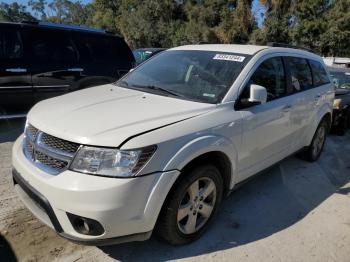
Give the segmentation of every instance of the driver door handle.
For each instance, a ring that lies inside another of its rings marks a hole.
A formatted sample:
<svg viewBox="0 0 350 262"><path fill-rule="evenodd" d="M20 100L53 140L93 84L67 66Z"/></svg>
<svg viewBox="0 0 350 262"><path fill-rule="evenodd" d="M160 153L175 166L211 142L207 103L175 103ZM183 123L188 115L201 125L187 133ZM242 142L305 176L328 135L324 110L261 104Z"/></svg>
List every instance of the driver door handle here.
<svg viewBox="0 0 350 262"><path fill-rule="evenodd" d="M67 71L74 72L82 72L85 70L82 68L70 68L66 70L69 70Z"/></svg>
<svg viewBox="0 0 350 262"><path fill-rule="evenodd" d="M5 70L6 72L19 73L23 73L27 72L27 69L23 68L9 68Z"/></svg>

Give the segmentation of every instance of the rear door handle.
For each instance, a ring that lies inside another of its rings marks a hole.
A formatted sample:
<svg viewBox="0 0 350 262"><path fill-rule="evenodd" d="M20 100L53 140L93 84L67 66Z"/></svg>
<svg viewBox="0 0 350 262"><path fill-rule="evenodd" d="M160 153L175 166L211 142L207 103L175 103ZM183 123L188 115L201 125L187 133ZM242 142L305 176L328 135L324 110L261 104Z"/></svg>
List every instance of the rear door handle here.
<svg viewBox="0 0 350 262"><path fill-rule="evenodd" d="M70 68L66 70L69 70L67 71L74 72L82 72L85 70L82 68Z"/></svg>
<svg viewBox="0 0 350 262"><path fill-rule="evenodd" d="M23 73L27 72L27 69L23 68L10 68L6 69L6 72L19 73Z"/></svg>

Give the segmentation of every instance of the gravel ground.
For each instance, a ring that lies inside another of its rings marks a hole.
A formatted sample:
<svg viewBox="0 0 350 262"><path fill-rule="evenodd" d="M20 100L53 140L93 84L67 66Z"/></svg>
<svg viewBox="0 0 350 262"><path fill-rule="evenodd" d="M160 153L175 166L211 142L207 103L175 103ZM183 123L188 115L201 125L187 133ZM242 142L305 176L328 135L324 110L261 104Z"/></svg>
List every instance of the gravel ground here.
<svg viewBox="0 0 350 262"><path fill-rule="evenodd" d="M23 261L137 261L162 261L166 260L207 261L332 261L346 262L350 260L350 133L343 137L329 136L324 152L318 162L310 164L294 157L288 158L272 169L249 182L226 199L215 222L201 239L190 245L178 247L172 247L153 238L145 242L138 242L105 247L91 247L76 245L59 237L50 229L42 224L27 211L14 192L11 183L11 149L14 139L20 134L23 127L23 121L15 121L5 122L0 120L0 261L18 260Z"/></svg>

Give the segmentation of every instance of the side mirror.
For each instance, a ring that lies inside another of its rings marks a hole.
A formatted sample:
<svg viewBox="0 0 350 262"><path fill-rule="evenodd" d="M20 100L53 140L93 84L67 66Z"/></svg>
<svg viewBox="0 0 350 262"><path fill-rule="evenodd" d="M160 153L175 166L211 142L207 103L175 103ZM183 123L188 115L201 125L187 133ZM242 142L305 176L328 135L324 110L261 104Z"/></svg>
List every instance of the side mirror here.
<svg viewBox="0 0 350 262"><path fill-rule="evenodd" d="M266 103L267 99L267 91L265 87L259 85L251 84L250 87L250 95L249 100L248 98L249 103L256 104L262 104Z"/></svg>

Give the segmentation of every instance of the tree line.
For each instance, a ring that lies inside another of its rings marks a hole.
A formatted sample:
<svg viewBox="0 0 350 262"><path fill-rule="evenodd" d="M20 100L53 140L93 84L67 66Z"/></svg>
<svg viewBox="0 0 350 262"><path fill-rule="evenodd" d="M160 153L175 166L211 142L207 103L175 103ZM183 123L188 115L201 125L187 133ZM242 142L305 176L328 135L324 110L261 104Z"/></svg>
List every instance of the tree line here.
<svg viewBox="0 0 350 262"><path fill-rule="evenodd" d="M66 0L55 0L48 2L44 0L29 0L28 5L0 3L0 21L34 21L39 20L60 23L74 24L105 29L122 35L131 47L170 47L186 44L209 43L218 43L265 44L269 42L275 42L293 44L309 48L322 55L335 56L350 56L350 0L260 0L259 3L264 10L256 17L263 20L262 26L258 26L257 19L252 10L253 0L106 0L94 0L88 4Z"/></svg>

